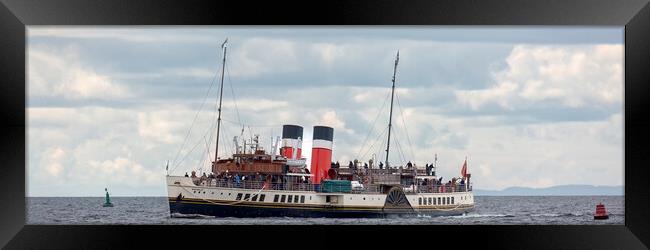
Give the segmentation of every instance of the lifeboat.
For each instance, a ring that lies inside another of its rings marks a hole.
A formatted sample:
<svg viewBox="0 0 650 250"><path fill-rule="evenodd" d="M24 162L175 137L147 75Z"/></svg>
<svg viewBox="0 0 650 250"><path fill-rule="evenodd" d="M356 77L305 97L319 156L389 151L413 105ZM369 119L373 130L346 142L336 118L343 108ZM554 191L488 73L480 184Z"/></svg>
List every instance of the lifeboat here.
<svg viewBox="0 0 650 250"><path fill-rule="evenodd" d="M594 215L594 219L597 220L601 220L608 219L609 216L608 215L606 211L605 206L601 203L599 203L596 207L596 212Z"/></svg>

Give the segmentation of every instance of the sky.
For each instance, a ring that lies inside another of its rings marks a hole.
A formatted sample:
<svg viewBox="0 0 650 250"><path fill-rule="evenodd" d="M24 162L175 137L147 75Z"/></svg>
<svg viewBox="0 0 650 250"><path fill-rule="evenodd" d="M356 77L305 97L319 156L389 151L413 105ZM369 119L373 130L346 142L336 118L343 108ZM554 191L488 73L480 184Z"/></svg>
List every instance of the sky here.
<svg viewBox="0 0 650 250"><path fill-rule="evenodd" d="M499 190L510 186L543 187L569 184L624 185L623 138L623 27L525 27L491 26L285 27L212 26L198 27L156 27L27 26L27 196L102 196L106 186L114 196L166 196L165 169L168 161L170 175L181 175L191 171L209 171L215 148L215 118L221 72L222 43L228 37L227 61L224 81L222 122L219 151L220 158L232 153L234 136L250 137L259 133L262 146L269 149L272 137L280 136L282 123L304 126L303 155L309 159L313 126L322 125L334 127L333 160L345 165L352 160L384 159L391 82L396 51L401 53L397 72L390 157L391 164L401 164L411 161L420 166L434 162L434 154L438 155L438 175L448 179L459 175L465 156L475 189Z"/></svg>

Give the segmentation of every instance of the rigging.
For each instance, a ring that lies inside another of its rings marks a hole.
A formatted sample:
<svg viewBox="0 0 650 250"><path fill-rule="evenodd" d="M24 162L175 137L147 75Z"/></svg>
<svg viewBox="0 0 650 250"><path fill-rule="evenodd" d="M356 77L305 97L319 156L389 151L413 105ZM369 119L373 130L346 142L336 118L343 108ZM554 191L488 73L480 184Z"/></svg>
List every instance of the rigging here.
<svg viewBox="0 0 650 250"><path fill-rule="evenodd" d="M363 150L366 143L372 132L374 132L375 126L377 121L381 114L390 94L391 93L387 93L386 97L383 102L380 109L379 109L375 118L371 124L369 124L369 131L366 137L361 145L362 145L359 150L357 154L356 153L357 159ZM361 157L361 158L365 157L365 154Z"/></svg>
<svg viewBox="0 0 650 250"><path fill-rule="evenodd" d="M405 133L407 138L407 142L408 142L411 155L411 159L415 159L415 156L413 152L413 148L411 142L410 137L408 133L408 129L404 120L404 117L403 110L400 103L399 99L399 95L396 95L397 103L398 103L398 107L400 111L400 116L401 114L402 121L404 128Z"/></svg>

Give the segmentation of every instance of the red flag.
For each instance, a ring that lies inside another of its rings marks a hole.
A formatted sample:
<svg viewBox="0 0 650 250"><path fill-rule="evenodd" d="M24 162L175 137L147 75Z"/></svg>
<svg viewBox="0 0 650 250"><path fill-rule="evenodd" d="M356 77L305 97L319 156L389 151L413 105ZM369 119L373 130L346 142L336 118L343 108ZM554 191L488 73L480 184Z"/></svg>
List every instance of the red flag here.
<svg viewBox="0 0 650 250"><path fill-rule="evenodd" d="M465 161L462 167L461 172L462 177L465 178L467 175L467 158L465 158Z"/></svg>

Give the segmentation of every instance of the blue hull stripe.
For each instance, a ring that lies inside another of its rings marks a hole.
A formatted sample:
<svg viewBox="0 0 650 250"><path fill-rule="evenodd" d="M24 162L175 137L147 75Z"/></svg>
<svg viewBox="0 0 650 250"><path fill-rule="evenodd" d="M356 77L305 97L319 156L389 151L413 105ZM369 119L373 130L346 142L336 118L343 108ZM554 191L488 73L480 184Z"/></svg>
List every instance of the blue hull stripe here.
<svg viewBox="0 0 650 250"><path fill-rule="evenodd" d="M186 201L178 202L169 200L170 213L191 214L198 214L219 217L319 217L344 218L383 218L392 215L416 215L420 214L432 216L459 215L473 210L473 206L469 207L464 207L451 210L439 210L431 209L415 211L411 210L389 210L364 208L360 209L353 208L319 207L305 207L301 208L297 207L261 206L233 205L191 201Z"/></svg>

